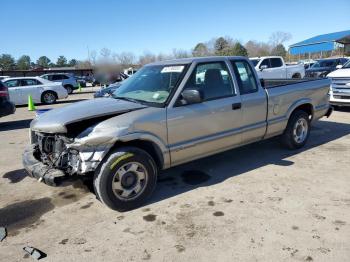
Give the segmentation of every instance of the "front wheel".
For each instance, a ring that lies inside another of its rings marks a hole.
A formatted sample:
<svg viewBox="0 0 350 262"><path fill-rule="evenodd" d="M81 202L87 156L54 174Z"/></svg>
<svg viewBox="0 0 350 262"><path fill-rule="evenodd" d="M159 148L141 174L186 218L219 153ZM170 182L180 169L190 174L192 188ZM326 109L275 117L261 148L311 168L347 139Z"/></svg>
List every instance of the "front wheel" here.
<svg viewBox="0 0 350 262"><path fill-rule="evenodd" d="M298 149L304 146L305 145L310 134L310 121L309 116L306 112L299 110L294 112L291 116L289 120L286 128L281 138L282 142L287 148L292 149Z"/></svg>
<svg viewBox="0 0 350 262"><path fill-rule="evenodd" d="M155 163L151 156L146 152L140 149L132 147L124 147L116 150L106 159L102 161L99 168L95 171L94 180L94 187L96 195L102 202L113 210L124 211L136 208L142 205L151 195L155 189L157 178L157 168Z"/></svg>

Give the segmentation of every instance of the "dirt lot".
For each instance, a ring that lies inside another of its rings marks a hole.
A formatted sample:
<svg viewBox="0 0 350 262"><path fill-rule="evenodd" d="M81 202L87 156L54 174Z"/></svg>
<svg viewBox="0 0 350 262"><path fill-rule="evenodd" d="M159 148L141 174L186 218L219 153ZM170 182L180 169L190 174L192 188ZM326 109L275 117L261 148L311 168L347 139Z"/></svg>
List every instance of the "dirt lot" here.
<svg viewBox="0 0 350 262"><path fill-rule="evenodd" d="M276 139L254 144L181 166L163 173L154 196L144 207L128 212L120 213L110 210L101 204L90 190L89 182L72 181L59 188L49 187L26 176L21 163L21 154L28 141L28 124L35 114L20 106L15 115L0 119L0 224L7 226L9 235L0 245L0 261L31 261L21 248L27 245L34 246L47 253L46 261L254 261L350 261L350 110L337 111L328 119L323 119L314 126L307 147L299 151L288 151L280 147ZM71 95L69 102L61 103L55 106L64 106L71 102L92 97L91 93Z"/></svg>

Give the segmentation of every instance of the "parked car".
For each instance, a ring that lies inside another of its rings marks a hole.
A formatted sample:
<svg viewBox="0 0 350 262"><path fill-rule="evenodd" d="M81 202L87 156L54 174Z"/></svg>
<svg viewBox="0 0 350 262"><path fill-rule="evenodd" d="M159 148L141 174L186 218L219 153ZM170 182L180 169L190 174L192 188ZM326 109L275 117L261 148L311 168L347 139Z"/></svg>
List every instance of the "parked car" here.
<svg viewBox="0 0 350 262"><path fill-rule="evenodd" d="M121 85L121 82L117 82L115 83L108 86L109 87L102 88L94 93L94 98L108 97L112 95L117 88Z"/></svg>
<svg viewBox="0 0 350 262"><path fill-rule="evenodd" d="M75 76L76 81L80 84L81 87L86 87L86 83L87 83L84 77L80 76Z"/></svg>
<svg viewBox="0 0 350 262"><path fill-rule="evenodd" d="M299 60L298 63L300 63L304 65L305 70L311 67L316 61L317 60L310 59L307 59L303 60Z"/></svg>
<svg viewBox="0 0 350 262"><path fill-rule="evenodd" d="M345 64L349 60L346 58L329 58L327 59L321 59L316 61L310 68L306 70L306 75L304 76L311 78L321 78L325 77L331 72L337 69L337 66L341 66Z"/></svg>
<svg viewBox="0 0 350 262"><path fill-rule="evenodd" d="M305 74L305 70L302 64L291 65L287 65L282 57L278 56L267 56L261 57L250 58L251 62L253 63L260 79L278 79L299 78L303 78Z"/></svg>
<svg viewBox="0 0 350 262"><path fill-rule="evenodd" d="M345 64L339 69L332 72L327 75L327 77L331 79L332 83L330 93L330 102L332 105L341 106L350 106L350 61L349 61Z"/></svg>
<svg viewBox="0 0 350 262"><path fill-rule="evenodd" d="M9 94L8 89L0 80L0 117L1 117L12 114L14 113L16 109L14 103L12 103L9 99Z"/></svg>
<svg viewBox="0 0 350 262"><path fill-rule="evenodd" d="M79 88L78 83L76 79L73 75L64 73L52 73L48 74L45 74L41 76L43 78L47 80L55 82L62 83L62 86L67 90L68 94L72 94L74 90L76 90Z"/></svg>
<svg viewBox="0 0 350 262"><path fill-rule="evenodd" d="M71 175L88 175L94 172L94 186L98 199L111 208L118 210L128 210L139 206L151 195L155 188L159 171L200 158L257 141L273 137L280 136L283 143L288 149L298 149L304 146L309 137L311 122L331 113L328 94L331 80L327 79L315 80L288 80L271 88L261 86L256 73L248 59L244 57L203 57L159 62L147 65L118 88L110 98L87 100L49 111L32 121L30 127L31 144L23 153L23 163L30 176L34 177L50 185L56 185ZM205 72L204 82L198 80L197 75Z"/></svg>
<svg viewBox="0 0 350 262"><path fill-rule="evenodd" d="M8 78L3 81L4 85L8 88L10 99L16 105L22 105L28 103L28 96L31 95L34 103L40 103L51 104L55 103L57 99L67 98L68 94L66 89L62 85L61 83L57 83L49 81L43 78L37 77L17 77L15 78Z"/></svg>
<svg viewBox="0 0 350 262"><path fill-rule="evenodd" d="M0 81L10 77L11 76L0 76Z"/></svg>

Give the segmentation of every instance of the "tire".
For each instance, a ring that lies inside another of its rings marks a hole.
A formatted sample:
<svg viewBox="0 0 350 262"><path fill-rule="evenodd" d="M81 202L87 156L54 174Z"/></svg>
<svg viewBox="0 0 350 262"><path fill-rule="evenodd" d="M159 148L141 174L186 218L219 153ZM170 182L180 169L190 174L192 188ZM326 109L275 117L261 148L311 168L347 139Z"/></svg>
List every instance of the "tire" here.
<svg viewBox="0 0 350 262"><path fill-rule="evenodd" d="M310 134L310 121L309 116L306 112L301 110L297 110L291 115L286 128L282 136L281 137L281 143L289 149L298 149L303 147L306 143Z"/></svg>
<svg viewBox="0 0 350 262"><path fill-rule="evenodd" d="M41 101L45 104L54 104L56 102L57 98L57 94L55 92L51 91L46 91L42 94L41 99Z"/></svg>
<svg viewBox="0 0 350 262"><path fill-rule="evenodd" d="M301 79L301 75L297 73L298 74L294 74L292 77L292 79Z"/></svg>
<svg viewBox="0 0 350 262"><path fill-rule="evenodd" d="M73 92L73 87L71 85L67 85L63 87L67 90L68 95L69 94L72 94Z"/></svg>
<svg viewBox="0 0 350 262"><path fill-rule="evenodd" d="M156 186L157 178L157 167L152 157L146 152L140 149L133 147L123 147L114 151L102 161L98 168L95 171L93 184L96 195L99 200L113 210L122 211L130 210L141 206L152 194Z"/></svg>

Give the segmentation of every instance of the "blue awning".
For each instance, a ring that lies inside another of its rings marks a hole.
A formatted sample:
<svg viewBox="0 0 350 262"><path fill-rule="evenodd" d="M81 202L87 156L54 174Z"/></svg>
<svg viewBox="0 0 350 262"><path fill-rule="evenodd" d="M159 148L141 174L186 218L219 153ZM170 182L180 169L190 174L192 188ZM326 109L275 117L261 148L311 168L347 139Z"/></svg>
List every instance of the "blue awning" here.
<svg viewBox="0 0 350 262"><path fill-rule="evenodd" d="M336 44L337 42L342 43L344 43L344 40L350 38L350 30L339 32L316 36L289 46L289 50L290 54L294 55L310 53L325 51L330 51L335 49L336 48Z"/></svg>

